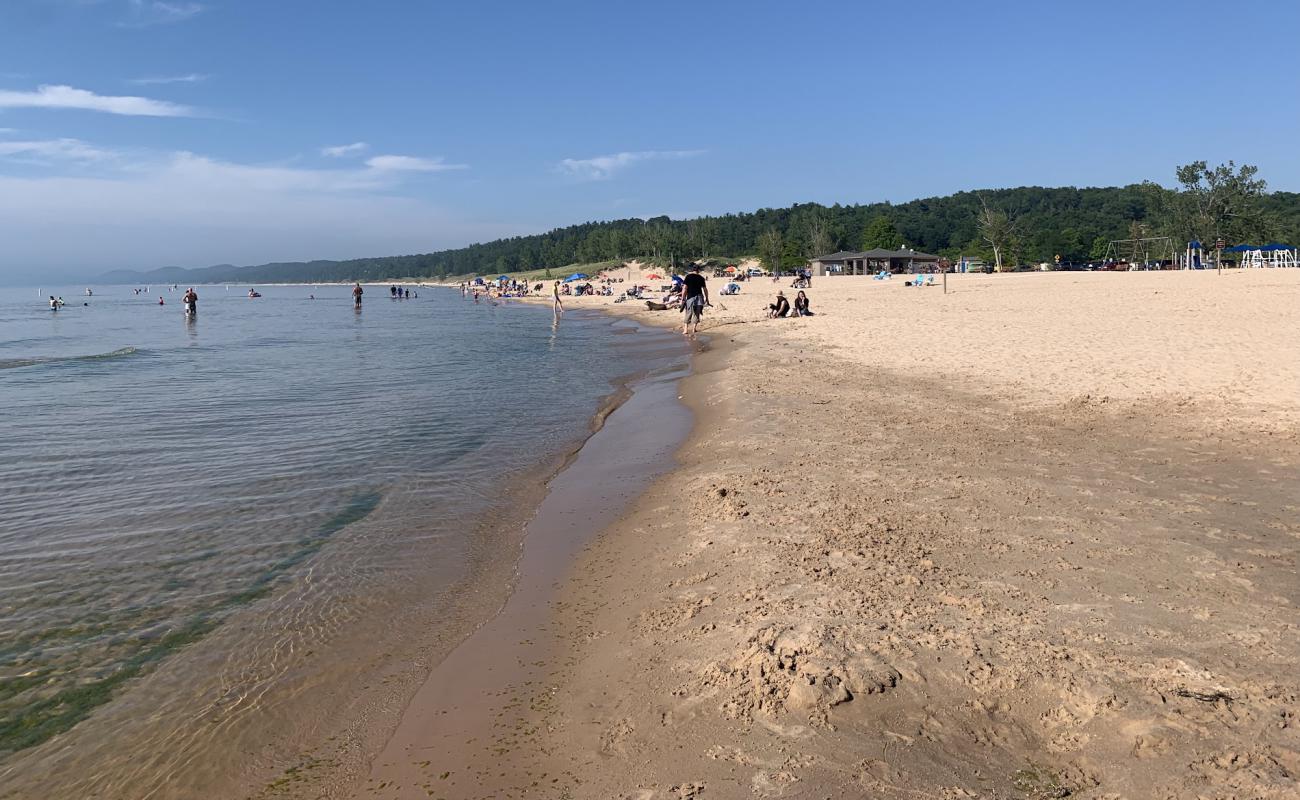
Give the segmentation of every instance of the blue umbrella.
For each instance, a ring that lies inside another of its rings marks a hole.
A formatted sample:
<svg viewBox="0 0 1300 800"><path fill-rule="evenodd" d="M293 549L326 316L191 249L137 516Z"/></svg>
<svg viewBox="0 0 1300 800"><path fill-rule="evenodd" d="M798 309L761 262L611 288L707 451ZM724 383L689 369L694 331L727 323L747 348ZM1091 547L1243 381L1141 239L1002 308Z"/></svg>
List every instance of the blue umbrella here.
<svg viewBox="0 0 1300 800"><path fill-rule="evenodd" d="M565 283L588 278L589 276L583 273L574 273L566 278Z"/></svg>
<svg viewBox="0 0 1300 800"><path fill-rule="evenodd" d="M507 275L500 275L498 279L496 280L501 281L507 281L511 278Z"/></svg>

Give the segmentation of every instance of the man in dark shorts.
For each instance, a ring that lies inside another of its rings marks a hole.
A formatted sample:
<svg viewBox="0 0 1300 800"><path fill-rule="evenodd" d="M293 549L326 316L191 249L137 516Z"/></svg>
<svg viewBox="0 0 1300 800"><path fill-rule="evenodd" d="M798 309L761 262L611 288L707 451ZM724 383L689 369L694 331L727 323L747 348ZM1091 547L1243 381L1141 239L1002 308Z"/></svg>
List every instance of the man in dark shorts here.
<svg viewBox="0 0 1300 800"><path fill-rule="evenodd" d="M682 304L684 319L683 334L688 336L697 333L705 305L710 305L708 292L705 278L700 273L700 267L696 264L685 277Z"/></svg>
<svg viewBox="0 0 1300 800"><path fill-rule="evenodd" d="M359 283L356 283L352 292L354 299L354 303L356 307L360 307L362 303L362 296L364 291L362 287Z"/></svg>

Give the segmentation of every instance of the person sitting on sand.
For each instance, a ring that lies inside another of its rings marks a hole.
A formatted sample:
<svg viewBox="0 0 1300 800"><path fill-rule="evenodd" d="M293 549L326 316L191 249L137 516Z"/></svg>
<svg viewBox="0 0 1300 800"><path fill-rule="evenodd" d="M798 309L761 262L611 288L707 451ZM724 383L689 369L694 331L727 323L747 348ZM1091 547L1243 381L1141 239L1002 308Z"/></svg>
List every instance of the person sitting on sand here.
<svg viewBox="0 0 1300 800"><path fill-rule="evenodd" d="M809 308L809 299L802 289L797 294L794 303L794 311L796 316L800 317L813 315Z"/></svg>
<svg viewBox="0 0 1300 800"><path fill-rule="evenodd" d="M788 316L790 312L790 305L782 291L778 291L775 302L769 305L769 318L783 318Z"/></svg>

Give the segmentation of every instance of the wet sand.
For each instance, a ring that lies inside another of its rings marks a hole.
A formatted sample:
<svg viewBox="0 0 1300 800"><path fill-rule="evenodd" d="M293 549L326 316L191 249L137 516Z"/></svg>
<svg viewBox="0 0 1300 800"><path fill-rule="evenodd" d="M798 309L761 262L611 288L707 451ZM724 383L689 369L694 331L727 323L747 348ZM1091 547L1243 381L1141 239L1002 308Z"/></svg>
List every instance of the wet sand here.
<svg viewBox="0 0 1300 800"><path fill-rule="evenodd" d="M890 797L1293 798L1300 769L1299 679L1300 397L1295 386L1300 273L1223 276L1181 274L1004 276L971 279L966 295L820 280L812 320L763 320L758 297L727 298L706 325L710 346L682 391L697 421L680 463L584 551L552 604L542 676L509 692L516 738L464 742L500 765L491 783L430 781L426 796L599 798ZM997 328L966 348L964 317L937 333L931 324L960 308ZM882 317L896 323L863 338Z"/></svg>
<svg viewBox="0 0 1300 800"><path fill-rule="evenodd" d="M691 417L677 399L677 382L686 374L682 364L634 379L630 396L609 415L568 466L549 482L547 495L524 530L524 548L513 590L503 609L437 665L408 705L394 734L371 764L370 777L362 791L366 797L424 798L450 792L486 795L518 785L553 783L560 777L546 772L539 759L518 756L537 749L543 736L530 720L538 706L523 701L542 690L547 670L560 654L553 651L549 627L556 588L571 568L575 555L596 533L615 521L644 489L673 466L673 454L691 429Z"/></svg>

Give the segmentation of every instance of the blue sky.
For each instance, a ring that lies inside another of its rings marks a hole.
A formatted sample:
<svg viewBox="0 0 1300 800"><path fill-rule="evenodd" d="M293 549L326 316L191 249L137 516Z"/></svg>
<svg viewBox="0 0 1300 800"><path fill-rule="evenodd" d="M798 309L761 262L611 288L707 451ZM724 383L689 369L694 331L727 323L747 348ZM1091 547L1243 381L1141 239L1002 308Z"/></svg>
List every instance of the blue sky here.
<svg viewBox="0 0 1300 800"><path fill-rule="evenodd" d="M1254 163L1274 189L1300 190L1300 72L1294 59L1300 4L1293 2L826 2L427 2L312 0L5 0L0 3L0 276L170 265L192 266L419 252L594 219L715 213L802 202L900 201L965 189L1023 185L1106 185L1171 179L1175 165L1197 159ZM1271 61L1269 40L1289 53ZM1248 58L1243 49L1253 36L1259 50Z"/></svg>

